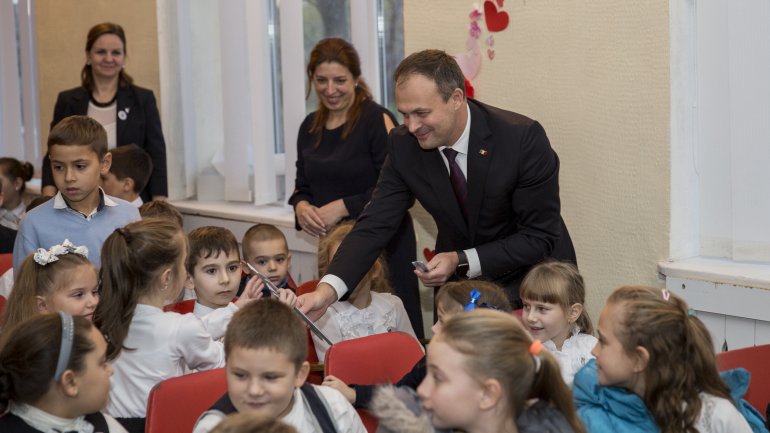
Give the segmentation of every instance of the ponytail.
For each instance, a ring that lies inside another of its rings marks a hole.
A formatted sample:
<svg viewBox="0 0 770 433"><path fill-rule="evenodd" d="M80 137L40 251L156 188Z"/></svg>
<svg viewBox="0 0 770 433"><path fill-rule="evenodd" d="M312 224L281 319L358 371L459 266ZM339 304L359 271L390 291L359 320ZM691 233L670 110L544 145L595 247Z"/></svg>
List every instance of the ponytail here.
<svg viewBox="0 0 770 433"><path fill-rule="evenodd" d="M584 429L577 417L571 398L571 392L563 382L557 361L547 350L542 350L542 343L533 341L516 318L510 314L487 309L479 309L466 313L454 315L444 324L439 339L466 357L467 371L480 382L490 378L497 380L505 391L505 395L515 421L524 411L528 399L535 397L551 404L561 413L576 433L585 433Z"/></svg>
<svg viewBox="0 0 770 433"><path fill-rule="evenodd" d="M94 322L104 335L108 343L107 360L113 360L118 356L121 350L125 349L124 344L139 298L151 292L154 282L165 269L169 268L175 269L187 249L186 239L182 233L179 226L170 221L157 218L148 218L115 230L105 241L102 248L102 266L100 273L102 284L102 296L94 314Z"/></svg>

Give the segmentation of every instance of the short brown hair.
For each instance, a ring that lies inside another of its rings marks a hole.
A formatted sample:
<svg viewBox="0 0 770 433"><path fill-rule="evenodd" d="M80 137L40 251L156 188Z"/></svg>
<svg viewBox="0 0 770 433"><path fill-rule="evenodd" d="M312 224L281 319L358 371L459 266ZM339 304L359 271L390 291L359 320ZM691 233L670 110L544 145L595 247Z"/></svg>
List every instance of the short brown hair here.
<svg viewBox="0 0 770 433"><path fill-rule="evenodd" d="M302 320L286 305L276 300L270 299L263 299L258 301L252 302L238 310L233 316L227 328L224 341L225 355L227 359L234 348L257 349L266 348L285 354L298 370L307 358L308 351L307 332Z"/></svg>
<svg viewBox="0 0 770 433"><path fill-rule="evenodd" d="M132 143L114 148L110 152L112 155L112 163L110 169L110 173L114 174L118 180L122 180L126 178L131 178L134 182L134 193L141 193L148 183L153 167L152 158L147 152L135 144Z"/></svg>
<svg viewBox="0 0 770 433"><path fill-rule="evenodd" d="M418 52L410 55L399 64L394 73L394 80L397 86L401 85L412 75L416 74L424 76L434 81L439 93L445 101L448 101L455 89L460 89L465 97L465 79L462 71L454 58L442 50L430 49Z"/></svg>
<svg viewBox="0 0 770 433"><path fill-rule="evenodd" d="M176 207L167 201L163 200L154 200L142 204L139 210L141 217L144 218L156 217L172 221L178 224L180 228L183 228L183 216Z"/></svg>
<svg viewBox="0 0 770 433"><path fill-rule="evenodd" d="M447 283L440 288L435 300L437 307L443 307L441 311L445 311L448 307L454 310L451 305L452 303L458 304L461 311L470 301L470 292L474 289L478 290L480 294L479 298L476 302L477 306L494 309L508 313L512 312L512 308L505 292L496 284L491 282L480 280L464 280L462 281L455 281Z"/></svg>
<svg viewBox="0 0 770 433"><path fill-rule="evenodd" d="M105 156L108 150L106 131L102 125L94 119L84 115L77 115L64 118L58 123L54 127L50 132L48 138L47 145L49 153L53 145L87 145L96 153L100 160Z"/></svg>
<svg viewBox="0 0 770 433"><path fill-rule="evenodd" d="M217 226L205 226L194 229L188 234L189 250L186 264L187 270L192 276L195 266L199 259L206 258L222 253L227 254L234 253L238 256L239 252L237 240L232 232L225 228Z"/></svg>
<svg viewBox="0 0 770 433"><path fill-rule="evenodd" d="M251 250L250 244L253 242L261 242L279 239L283 240L286 246L286 250L288 253L288 244L284 234L275 225L260 223L249 228L244 235L242 241L243 257L248 260L253 252Z"/></svg>

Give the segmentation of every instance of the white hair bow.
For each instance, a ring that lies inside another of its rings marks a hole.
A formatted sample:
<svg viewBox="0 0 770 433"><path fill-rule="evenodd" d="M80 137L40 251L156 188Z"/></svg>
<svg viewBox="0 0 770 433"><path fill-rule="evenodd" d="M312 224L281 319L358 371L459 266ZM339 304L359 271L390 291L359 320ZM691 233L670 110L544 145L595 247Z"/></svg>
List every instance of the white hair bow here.
<svg viewBox="0 0 770 433"><path fill-rule="evenodd" d="M34 261L43 267L48 264L59 260L59 256L71 253L77 254L88 259L88 250L87 246L83 245L77 247L66 238L62 244L53 245L48 251L40 247L34 254Z"/></svg>

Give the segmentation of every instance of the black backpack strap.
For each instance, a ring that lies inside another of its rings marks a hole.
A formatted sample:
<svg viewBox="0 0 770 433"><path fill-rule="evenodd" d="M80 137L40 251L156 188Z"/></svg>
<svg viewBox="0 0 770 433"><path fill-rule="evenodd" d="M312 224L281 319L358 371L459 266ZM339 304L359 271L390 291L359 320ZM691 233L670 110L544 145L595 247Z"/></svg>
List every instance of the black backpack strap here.
<svg viewBox="0 0 770 433"><path fill-rule="evenodd" d="M303 395L307 401L313 413L313 414L321 428L323 433L336 433L336 429L333 421L327 409L327 405L322 397L311 383L304 383L300 389Z"/></svg>
<svg viewBox="0 0 770 433"><path fill-rule="evenodd" d="M226 393L210 407L209 410L215 410L221 412L226 415L232 414L237 412L237 410L234 406L229 397L229 393Z"/></svg>
<svg viewBox="0 0 770 433"><path fill-rule="evenodd" d="M84 419L88 422L93 425L94 429L94 433L109 433L109 428L106 419L101 412L97 412L92 414L86 415Z"/></svg>

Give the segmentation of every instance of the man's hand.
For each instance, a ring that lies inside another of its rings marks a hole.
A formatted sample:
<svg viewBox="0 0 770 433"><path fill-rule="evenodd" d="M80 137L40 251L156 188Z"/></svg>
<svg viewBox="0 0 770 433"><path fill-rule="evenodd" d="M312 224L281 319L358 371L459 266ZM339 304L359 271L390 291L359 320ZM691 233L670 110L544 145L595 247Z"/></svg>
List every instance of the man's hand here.
<svg viewBox="0 0 770 433"><path fill-rule="evenodd" d="M426 287L438 287L444 284L454 273L459 262L458 256L456 252L443 252L435 255L426 265L430 271L426 273L416 269L414 272Z"/></svg>
<svg viewBox="0 0 770 433"><path fill-rule="evenodd" d="M312 320L317 321L326 312L327 308L337 300L337 294L333 287L326 283L320 283L313 292L304 294L298 297L296 301L296 306Z"/></svg>

